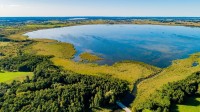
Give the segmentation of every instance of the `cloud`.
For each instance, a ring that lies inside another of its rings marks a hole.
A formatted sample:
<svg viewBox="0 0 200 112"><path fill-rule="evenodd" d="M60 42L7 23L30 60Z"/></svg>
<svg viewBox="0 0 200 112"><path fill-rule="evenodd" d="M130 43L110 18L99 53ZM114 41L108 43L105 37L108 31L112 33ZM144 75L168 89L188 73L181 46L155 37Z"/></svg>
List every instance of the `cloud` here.
<svg viewBox="0 0 200 112"><path fill-rule="evenodd" d="M16 4L9 4L8 7L18 7L22 5Z"/></svg>
<svg viewBox="0 0 200 112"><path fill-rule="evenodd" d="M15 7L20 7L22 5L16 4L2 4L1 3L0 8L4 8Z"/></svg>

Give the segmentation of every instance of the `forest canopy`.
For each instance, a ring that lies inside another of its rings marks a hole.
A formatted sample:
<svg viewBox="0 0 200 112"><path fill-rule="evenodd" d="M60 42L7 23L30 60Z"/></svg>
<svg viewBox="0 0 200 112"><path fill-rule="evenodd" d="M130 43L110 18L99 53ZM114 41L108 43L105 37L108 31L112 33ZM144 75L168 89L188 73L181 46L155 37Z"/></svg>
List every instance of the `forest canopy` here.
<svg viewBox="0 0 200 112"><path fill-rule="evenodd" d="M34 75L33 78L28 77L22 82L14 81L10 84L0 83L0 110L5 112L16 111L27 112L37 111L39 112L54 111L67 112L65 111L74 112L89 111L95 108L102 107L114 104L116 100L119 100L123 96L129 91L128 84L126 81L121 80L108 77L82 75L67 71L63 71L62 68L54 65L52 63L49 59L51 57L39 56L23 55L23 58L19 56L14 58L1 60L0 64L3 69L13 71L34 71Z"/></svg>

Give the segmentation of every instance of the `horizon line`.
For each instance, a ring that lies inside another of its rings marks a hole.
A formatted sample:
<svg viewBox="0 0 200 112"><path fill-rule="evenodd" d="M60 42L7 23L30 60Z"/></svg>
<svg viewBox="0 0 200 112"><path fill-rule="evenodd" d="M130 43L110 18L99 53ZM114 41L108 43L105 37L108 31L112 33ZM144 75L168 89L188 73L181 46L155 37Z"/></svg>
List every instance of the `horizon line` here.
<svg viewBox="0 0 200 112"><path fill-rule="evenodd" d="M178 17L196 17L194 18L199 17L200 17L200 16L0 16L0 18L9 17L79 17L77 18L84 17L128 17L126 18L131 17L173 17L171 18L175 17L173 18Z"/></svg>

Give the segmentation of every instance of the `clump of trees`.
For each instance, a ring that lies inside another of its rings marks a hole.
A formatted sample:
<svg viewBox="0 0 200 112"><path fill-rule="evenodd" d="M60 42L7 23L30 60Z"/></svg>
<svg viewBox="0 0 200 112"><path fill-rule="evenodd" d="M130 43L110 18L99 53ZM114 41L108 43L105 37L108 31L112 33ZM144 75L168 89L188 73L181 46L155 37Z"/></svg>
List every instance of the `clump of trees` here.
<svg viewBox="0 0 200 112"><path fill-rule="evenodd" d="M0 67L7 71L35 71L33 70L37 67L36 66L45 61L49 61L50 58L52 58L52 56L39 56L24 54L26 55L22 55L12 58L8 57L4 59L1 59L0 62Z"/></svg>
<svg viewBox="0 0 200 112"><path fill-rule="evenodd" d="M179 104L183 103L186 98L199 94L198 90L200 87L200 72L198 72L193 74L184 80L183 80L176 82L169 83L166 85L164 85L162 89L157 91L156 92L156 93L151 96L149 100L148 100L144 103L139 105L137 108L138 111L142 111L143 109L147 109L159 112L166 112L170 111L170 106L172 106L172 104Z"/></svg>
<svg viewBox="0 0 200 112"><path fill-rule="evenodd" d="M49 111L58 112L78 112L89 111L97 107L102 107L114 104L116 100L120 99L123 96L128 92L128 83L122 80L111 78L97 76L93 76L77 74L72 72L62 70L62 68L54 65L52 63L49 59L51 57L34 56L30 56L26 55L28 56L18 57L1 61L1 67L8 69L6 70L34 71L34 76L31 78L27 77L23 82L14 81L10 84L0 83L0 111L10 112L11 111L31 112L33 111L44 112Z"/></svg>

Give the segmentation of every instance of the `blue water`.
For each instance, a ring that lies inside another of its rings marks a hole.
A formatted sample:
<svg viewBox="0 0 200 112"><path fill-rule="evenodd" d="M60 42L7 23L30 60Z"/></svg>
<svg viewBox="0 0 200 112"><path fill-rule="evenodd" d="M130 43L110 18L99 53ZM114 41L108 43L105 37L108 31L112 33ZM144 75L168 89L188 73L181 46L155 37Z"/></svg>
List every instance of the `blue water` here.
<svg viewBox="0 0 200 112"><path fill-rule="evenodd" d="M35 31L24 34L32 38L45 38L58 40L64 42L72 43L75 47L77 51L78 51L74 60L78 60L78 55L82 52L88 52L93 53L100 56L104 58L104 60L97 62L100 64L106 64L110 65L116 62L124 60L134 60L143 62L154 65L160 67L166 67L170 65L173 60L187 57L191 54L200 51L200 28L189 27L179 26L172 26L150 25L125 25L88 25L76 26L60 28L48 29Z"/></svg>

